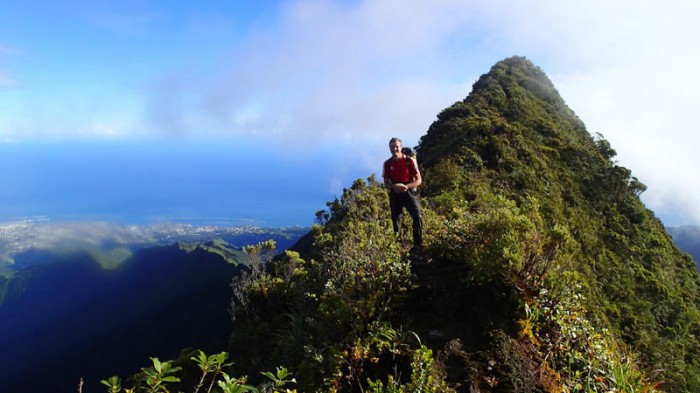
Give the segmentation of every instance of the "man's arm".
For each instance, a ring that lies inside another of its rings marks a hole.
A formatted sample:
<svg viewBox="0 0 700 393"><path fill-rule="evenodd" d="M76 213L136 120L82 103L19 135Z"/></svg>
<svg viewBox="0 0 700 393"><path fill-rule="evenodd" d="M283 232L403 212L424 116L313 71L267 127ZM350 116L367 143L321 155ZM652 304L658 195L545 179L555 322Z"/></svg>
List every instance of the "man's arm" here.
<svg viewBox="0 0 700 393"><path fill-rule="evenodd" d="M384 177L384 186L389 190L391 190L393 187L393 182L391 181L389 177Z"/></svg>
<svg viewBox="0 0 700 393"><path fill-rule="evenodd" d="M393 187L393 183L390 178L389 173L387 173L387 162L385 161L383 166L383 170L382 175L384 181L384 185L386 189L391 190Z"/></svg>
<svg viewBox="0 0 700 393"><path fill-rule="evenodd" d="M416 172L411 182L405 185L407 190L408 189L412 189L417 187L421 185L422 183L422 177L419 170L416 160L413 158L408 158L413 161L412 162Z"/></svg>
<svg viewBox="0 0 700 393"><path fill-rule="evenodd" d="M385 187L389 190L393 190L394 192L401 193L405 192L409 189L406 184L400 183L393 183L390 178L389 176L385 177L384 178L384 183Z"/></svg>

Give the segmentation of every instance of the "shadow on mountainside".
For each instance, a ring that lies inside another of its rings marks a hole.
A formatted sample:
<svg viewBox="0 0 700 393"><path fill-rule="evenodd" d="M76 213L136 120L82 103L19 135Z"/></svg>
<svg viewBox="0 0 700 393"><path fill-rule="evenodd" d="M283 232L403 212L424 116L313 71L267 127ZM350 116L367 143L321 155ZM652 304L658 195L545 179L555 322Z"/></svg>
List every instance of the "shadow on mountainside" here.
<svg viewBox="0 0 700 393"><path fill-rule="evenodd" d="M82 253L60 256L34 251L19 256L19 263L34 260L44 261L18 273L9 283L6 299L0 310L0 371L0 392L31 393L42 391L74 393L81 378L85 380L85 391L98 391L102 388L99 381L114 375L128 375L148 365L148 357L175 358L181 349L190 347L212 350L224 347L230 331L230 319L227 311L231 297L230 280L240 269L214 254L198 250L188 253L175 245L141 250L115 270L103 270L89 255Z"/></svg>
<svg viewBox="0 0 700 393"><path fill-rule="evenodd" d="M488 283L476 284L466 265L447 260L435 260L428 264L411 267L418 285L409 291L404 310L399 313L406 317L402 322L419 336L424 344L431 348L442 348L439 360L445 368L448 383L457 388L457 392L473 392L486 387L493 388L492 392L522 392L549 391L546 387L560 385L559 376L532 360L536 350L529 343L513 339L518 336L517 316L522 313L521 299L516 289L505 280L495 279Z"/></svg>

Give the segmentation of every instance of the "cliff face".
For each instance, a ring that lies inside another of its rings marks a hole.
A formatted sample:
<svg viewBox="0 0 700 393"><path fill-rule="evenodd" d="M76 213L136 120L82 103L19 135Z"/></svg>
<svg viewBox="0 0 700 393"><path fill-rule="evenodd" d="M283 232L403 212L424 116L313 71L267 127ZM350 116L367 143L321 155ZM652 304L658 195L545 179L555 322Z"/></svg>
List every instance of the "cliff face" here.
<svg viewBox="0 0 700 393"><path fill-rule="evenodd" d="M637 196L646 189L627 169L614 164L615 151L604 138L591 136L542 71L525 58L515 57L499 62L476 82L469 96L442 111L421 140L417 150L425 184L420 190L424 209L426 257L416 261L391 235L386 193L374 178L357 181L319 217L324 223L311 230L301 254L289 253L270 265L268 272L241 284L230 351L241 355L240 366L252 371L281 364L291 368L305 391L415 391L420 385L438 391L501 391L505 392L643 390L700 391L700 346L699 277L693 261L675 246L663 227Z"/></svg>

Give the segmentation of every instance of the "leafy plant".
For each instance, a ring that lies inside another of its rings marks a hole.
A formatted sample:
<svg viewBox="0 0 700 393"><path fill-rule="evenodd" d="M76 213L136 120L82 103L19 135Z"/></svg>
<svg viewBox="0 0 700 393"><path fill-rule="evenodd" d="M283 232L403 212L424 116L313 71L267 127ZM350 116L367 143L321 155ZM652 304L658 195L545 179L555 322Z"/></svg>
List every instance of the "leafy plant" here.
<svg viewBox="0 0 700 393"><path fill-rule="evenodd" d="M173 382L178 382L181 380L173 374L181 370L181 367L173 367L172 363L168 361L162 362L156 357L151 358L153 364L152 367L142 368L142 371L145 375L145 381L149 388L148 393L155 393L160 392L169 393L166 384Z"/></svg>
<svg viewBox="0 0 700 393"><path fill-rule="evenodd" d="M271 382L263 385L265 388L270 390L275 393L293 393L297 390L284 389L283 391L283 387L289 384L297 383L295 379L291 377L291 375L286 368L282 367L277 367L275 373L269 372L271 371L262 372L262 375L268 378Z"/></svg>
<svg viewBox="0 0 700 393"><path fill-rule="evenodd" d="M222 374L223 380L217 381L218 386L221 388L223 393L239 393L252 392L257 393L258 389L250 385L245 385L245 378L235 379L224 373Z"/></svg>
<svg viewBox="0 0 700 393"><path fill-rule="evenodd" d="M118 393L122 390L121 379L117 376L113 376L106 380L102 380L101 383L109 388L109 393Z"/></svg>
<svg viewBox="0 0 700 393"><path fill-rule="evenodd" d="M223 368L232 365L232 363L225 363L228 357L228 353L224 352L212 355L207 355L202 351L200 350L197 356L190 359L195 361L202 372L201 377L195 389L195 393L197 393L203 386L208 375L211 375L210 382L207 391L209 393L212 389L217 377L223 373Z"/></svg>

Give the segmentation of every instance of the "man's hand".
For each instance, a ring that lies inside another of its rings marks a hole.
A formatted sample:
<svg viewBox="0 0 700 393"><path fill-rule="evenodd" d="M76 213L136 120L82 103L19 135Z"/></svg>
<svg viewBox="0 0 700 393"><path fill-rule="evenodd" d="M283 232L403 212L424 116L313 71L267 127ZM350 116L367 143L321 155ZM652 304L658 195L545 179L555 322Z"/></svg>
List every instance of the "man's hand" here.
<svg viewBox="0 0 700 393"><path fill-rule="evenodd" d="M396 183L392 185L393 192L394 191L400 193L406 192L408 189L405 184L401 183Z"/></svg>

